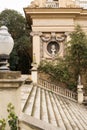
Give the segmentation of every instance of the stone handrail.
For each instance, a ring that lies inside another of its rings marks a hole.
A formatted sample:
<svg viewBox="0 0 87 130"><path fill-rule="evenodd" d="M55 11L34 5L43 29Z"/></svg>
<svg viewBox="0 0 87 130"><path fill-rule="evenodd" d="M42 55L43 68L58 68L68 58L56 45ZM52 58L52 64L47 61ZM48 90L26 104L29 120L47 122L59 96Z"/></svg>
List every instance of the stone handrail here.
<svg viewBox="0 0 87 130"><path fill-rule="evenodd" d="M47 123L41 120L34 118L33 117L26 114L22 113L20 118L19 121L19 127L20 129L19 130L31 130L32 126L33 126L35 130L39 129L40 130L62 130L62 128L55 126L49 123ZM30 128L31 129L29 129L29 128Z"/></svg>
<svg viewBox="0 0 87 130"><path fill-rule="evenodd" d="M38 81L38 85L40 85L45 88L50 89L55 92L62 95L71 99L75 99L76 101L77 97L77 94L76 93L64 88L60 87L49 82L43 79L39 78Z"/></svg>
<svg viewBox="0 0 87 130"><path fill-rule="evenodd" d="M59 3L55 1L56 2L46 2L46 7L51 8L58 8L59 7Z"/></svg>

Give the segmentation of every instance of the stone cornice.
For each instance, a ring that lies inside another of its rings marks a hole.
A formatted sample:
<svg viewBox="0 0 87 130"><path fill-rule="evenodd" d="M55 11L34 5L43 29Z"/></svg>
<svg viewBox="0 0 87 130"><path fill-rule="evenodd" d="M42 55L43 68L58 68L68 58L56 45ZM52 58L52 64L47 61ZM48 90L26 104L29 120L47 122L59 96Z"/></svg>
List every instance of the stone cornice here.
<svg viewBox="0 0 87 130"><path fill-rule="evenodd" d="M79 8L32 8L26 7L28 8L24 8L25 15L26 14L49 14L47 13L51 14L49 13L53 14L55 13L56 14L86 14L87 16L87 9Z"/></svg>
<svg viewBox="0 0 87 130"><path fill-rule="evenodd" d="M30 25L32 24L32 20L38 18L38 19L42 19L57 18L71 18L75 19L78 18L82 18L87 19L87 9L79 8L32 8L26 7L28 8L24 8L24 10L26 17L27 20Z"/></svg>

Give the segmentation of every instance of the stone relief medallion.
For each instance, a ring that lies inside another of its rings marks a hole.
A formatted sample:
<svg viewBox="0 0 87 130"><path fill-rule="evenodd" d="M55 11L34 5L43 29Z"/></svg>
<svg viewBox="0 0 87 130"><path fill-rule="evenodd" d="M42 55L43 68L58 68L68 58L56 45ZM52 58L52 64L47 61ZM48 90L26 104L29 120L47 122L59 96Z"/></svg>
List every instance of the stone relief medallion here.
<svg viewBox="0 0 87 130"><path fill-rule="evenodd" d="M44 47L43 50L44 48L46 49L42 51L45 51L47 54L48 55L51 57L56 57L58 53L59 54L60 54L62 49L61 47L63 43L64 42L66 37L65 33L61 33L51 32L49 33L42 33L41 37L42 43L43 45L44 43Z"/></svg>
<svg viewBox="0 0 87 130"><path fill-rule="evenodd" d="M55 41L51 41L47 44L47 48L46 46L47 50L47 52L48 52L50 56L56 56L56 55L58 52L60 48L59 44Z"/></svg>

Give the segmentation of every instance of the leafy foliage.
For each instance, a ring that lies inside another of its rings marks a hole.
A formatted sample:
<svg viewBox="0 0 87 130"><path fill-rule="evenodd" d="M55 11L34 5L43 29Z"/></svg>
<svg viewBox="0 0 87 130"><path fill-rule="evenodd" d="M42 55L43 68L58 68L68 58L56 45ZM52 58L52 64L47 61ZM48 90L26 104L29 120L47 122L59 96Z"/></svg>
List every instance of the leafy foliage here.
<svg viewBox="0 0 87 130"><path fill-rule="evenodd" d="M73 78L73 74L70 70L69 72L68 66L65 61L64 59L59 59L58 62L55 63L55 61L50 62L52 61L48 62L46 61L42 61L38 68L39 71L44 72L47 74L49 74L50 77L52 81L54 81L58 83L62 83L67 87L70 89L73 89L76 85L75 80Z"/></svg>
<svg viewBox="0 0 87 130"><path fill-rule="evenodd" d="M7 9L3 11L2 11L0 15L0 26L4 25L8 27L9 31L11 34L14 40L15 44L14 48L10 56L10 57L9 61L11 70L19 70L23 73L29 73L29 70L31 62L31 37L29 37L29 31L30 31L28 27L25 19L21 14L14 10ZM22 63L20 62L21 60L22 62ZM22 53L22 57L21 55ZM25 65L25 69L24 67Z"/></svg>
<svg viewBox="0 0 87 130"><path fill-rule="evenodd" d="M6 123L5 119L1 119L0 122L0 130L5 130L6 124Z"/></svg>
<svg viewBox="0 0 87 130"><path fill-rule="evenodd" d="M17 127L18 118L15 113L14 110L14 106L10 103L9 102L7 109L8 113L9 113L8 117L8 121L10 128L10 130L17 130L18 125Z"/></svg>
<svg viewBox="0 0 87 130"><path fill-rule="evenodd" d="M3 11L2 11L0 15L0 26L4 25L8 27L9 31L14 39L17 40L15 39L20 39L18 38L22 36L21 35L25 32L25 20L23 16L21 14L14 10L7 9Z"/></svg>
<svg viewBox="0 0 87 130"><path fill-rule="evenodd" d="M17 130L18 128L18 118L15 113L14 110L14 105L13 107L12 103L9 103L7 107L7 110L9 114L7 119L1 119L0 122L0 130L7 130L5 129L6 127L6 122L7 120L10 127L10 130Z"/></svg>
<svg viewBox="0 0 87 130"><path fill-rule="evenodd" d="M66 44L69 45L67 48L68 53L67 51L66 56L66 61L68 62L69 66L69 67L73 72L76 79L77 81L78 75L84 75L84 71L86 74L87 70L87 37L85 33L84 33L79 25L77 25L74 32L73 31L70 35L71 40Z"/></svg>

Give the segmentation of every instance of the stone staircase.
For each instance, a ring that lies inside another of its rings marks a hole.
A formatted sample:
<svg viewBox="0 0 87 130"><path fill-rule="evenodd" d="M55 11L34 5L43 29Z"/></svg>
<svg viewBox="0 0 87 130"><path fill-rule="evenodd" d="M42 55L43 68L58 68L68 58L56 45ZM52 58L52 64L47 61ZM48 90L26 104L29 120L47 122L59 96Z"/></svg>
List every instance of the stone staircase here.
<svg viewBox="0 0 87 130"><path fill-rule="evenodd" d="M76 100L71 99L65 96L58 94L55 92L47 88L44 88L38 85L39 86L31 84L25 84L22 89L22 95L25 95L23 96L22 97L22 103L23 113L29 116L34 118L32 119L38 119L35 121L39 121L45 122L59 128L62 128L62 130L87 130L87 111L83 105L79 105ZM53 130L55 130L54 128Z"/></svg>

